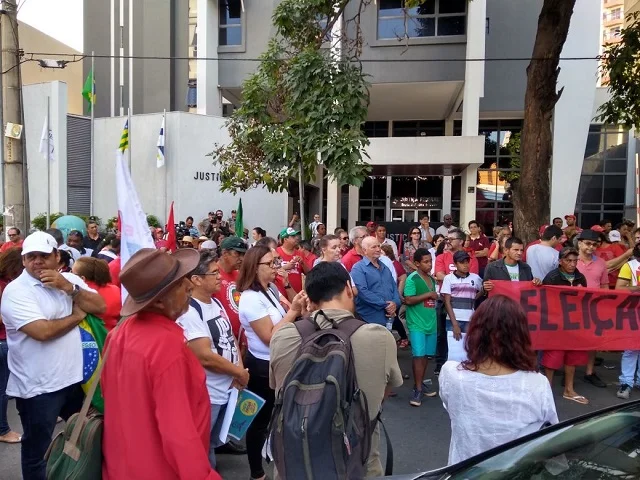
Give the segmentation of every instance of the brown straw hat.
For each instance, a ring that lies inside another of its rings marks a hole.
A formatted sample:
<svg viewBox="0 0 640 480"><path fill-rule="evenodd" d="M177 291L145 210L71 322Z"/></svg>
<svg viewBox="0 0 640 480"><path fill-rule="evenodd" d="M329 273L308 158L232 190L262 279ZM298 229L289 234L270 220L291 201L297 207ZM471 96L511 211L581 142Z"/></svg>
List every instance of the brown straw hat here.
<svg viewBox="0 0 640 480"><path fill-rule="evenodd" d="M178 282L197 267L200 256L198 251L193 249L186 249L180 250L171 255L156 249L144 248L134 254L125 265L120 274L120 282L129 294L121 310L121 316L130 316L143 309L169 290Z"/></svg>

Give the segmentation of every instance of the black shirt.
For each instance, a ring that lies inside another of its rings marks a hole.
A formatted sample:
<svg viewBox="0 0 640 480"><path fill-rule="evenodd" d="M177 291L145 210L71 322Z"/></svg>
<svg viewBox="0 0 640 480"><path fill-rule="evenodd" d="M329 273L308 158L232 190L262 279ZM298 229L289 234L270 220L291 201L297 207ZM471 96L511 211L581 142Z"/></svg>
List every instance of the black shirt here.
<svg viewBox="0 0 640 480"><path fill-rule="evenodd" d="M95 240L91 239L88 235L83 238L83 247L86 249L90 249L94 251L96 251L98 246L104 239L104 235L100 234L99 234L97 239Z"/></svg>
<svg viewBox="0 0 640 480"><path fill-rule="evenodd" d="M580 272L576 269L574 273L574 279L572 283L566 277L560 270L560 268L556 268L547 274L543 280L543 285L570 286L580 286L587 287L587 281L585 276Z"/></svg>

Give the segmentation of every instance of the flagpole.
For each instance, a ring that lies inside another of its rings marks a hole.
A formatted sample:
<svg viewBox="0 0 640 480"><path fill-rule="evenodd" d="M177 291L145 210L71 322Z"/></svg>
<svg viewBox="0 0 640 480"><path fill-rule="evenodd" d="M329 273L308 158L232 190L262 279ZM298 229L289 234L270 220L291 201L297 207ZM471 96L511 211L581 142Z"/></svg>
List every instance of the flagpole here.
<svg viewBox="0 0 640 480"><path fill-rule="evenodd" d="M166 109L164 109L163 114L163 120L162 124L164 128L163 132L164 138L164 157L165 165L164 163L165 177L165 199L164 203L165 207L163 211L168 212L168 198L167 200L168 194L168 170L167 172L168 167L166 163L167 140L166 142L167 136L166 113Z"/></svg>
<svg viewBox="0 0 640 480"><path fill-rule="evenodd" d="M132 130L131 113L131 109L129 106L127 110L128 126L128 151L129 155L128 160L128 166L130 174L131 174L132 158L132 151L131 147L132 143Z"/></svg>
<svg viewBox="0 0 640 480"><path fill-rule="evenodd" d="M90 131L91 140L90 149L90 215L94 216L94 130L95 108L95 73L94 69L95 59L95 52L92 50L91 65L91 93L90 112L91 110Z"/></svg>
<svg viewBox="0 0 640 480"><path fill-rule="evenodd" d="M50 166L51 160L50 158L51 154L50 143L51 139L50 128L50 98L51 97L47 96L47 125L46 129L47 141L47 150L46 154L45 159L47 166L47 202L46 225L47 229L51 228L50 227L50 211L51 213L50 204L51 204L50 197Z"/></svg>

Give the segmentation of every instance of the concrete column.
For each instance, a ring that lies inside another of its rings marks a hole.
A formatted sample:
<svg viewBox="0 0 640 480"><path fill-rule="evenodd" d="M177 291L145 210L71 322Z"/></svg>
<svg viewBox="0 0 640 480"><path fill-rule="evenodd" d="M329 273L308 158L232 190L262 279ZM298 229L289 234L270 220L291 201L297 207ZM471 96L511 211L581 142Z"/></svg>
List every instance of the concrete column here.
<svg viewBox="0 0 640 480"><path fill-rule="evenodd" d="M219 83L219 61L199 60L197 64L197 114L222 116L222 98L218 87ZM216 0L197 0L197 58L218 57L218 9Z"/></svg>
<svg viewBox="0 0 640 480"><path fill-rule="evenodd" d="M354 186L349 186L348 199L348 220L347 225L348 229L355 227L359 217L359 188Z"/></svg>
<svg viewBox="0 0 640 480"><path fill-rule="evenodd" d="M454 134L454 120L453 118L449 118L445 120L445 136L453 136Z"/></svg>
<svg viewBox="0 0 640 480"><path fill-rule="evenodd" d="M443 214L441 217L441 221L444 214L450 214L452 209L452 176L443 176L443 189L442 200L443 198L442 207Z"/></svg>
<svg viewBox="0 0 640 480"><path fill-rule="evenodd" d="M464 230L469 221L475 218L476 214L476 195L477 173L478 168L477 165L470 165L462 172L461 179L461 199L460 218L459 225Z"/></svg>
<svg viewBox="0 0 640 480"><path fill-rule="evenodd" d="M328 180L327 185L327 217L324 221L328 233L332 233L336 228L340 226L341 212L341 188L335 180Z"/></svg>

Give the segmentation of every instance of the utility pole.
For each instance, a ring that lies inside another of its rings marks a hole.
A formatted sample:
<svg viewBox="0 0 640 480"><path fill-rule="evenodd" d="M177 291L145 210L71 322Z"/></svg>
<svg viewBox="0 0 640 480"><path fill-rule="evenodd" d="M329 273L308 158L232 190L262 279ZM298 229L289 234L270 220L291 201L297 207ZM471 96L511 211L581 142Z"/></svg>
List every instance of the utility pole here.
<svg viewBox="0 0 640 480"><path fill-rule="evenodd" d="M21 85L20 66L19 68L20 56L18 33L16 0L2 0L2 8L7 12L0 16L2 24L0 31L0 39L2 47L2 54L3 82L3 122L1 135L4 136L6 123L22 124ZM22 139L5 137L4 148L3 178L4 182L4 208L13 207L13 225L21 230L22 234L26 235L28 231L25 195L27 189L25 184L26 178L24 166L23 144Z"/></svg>

